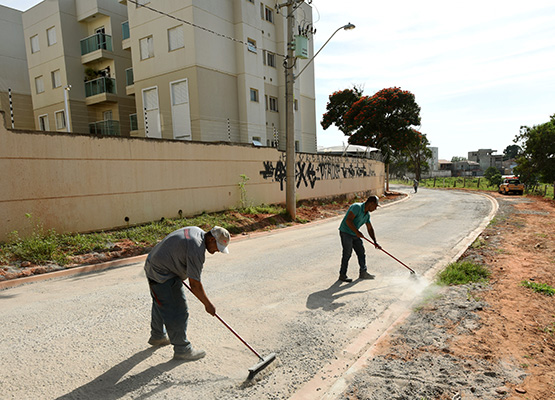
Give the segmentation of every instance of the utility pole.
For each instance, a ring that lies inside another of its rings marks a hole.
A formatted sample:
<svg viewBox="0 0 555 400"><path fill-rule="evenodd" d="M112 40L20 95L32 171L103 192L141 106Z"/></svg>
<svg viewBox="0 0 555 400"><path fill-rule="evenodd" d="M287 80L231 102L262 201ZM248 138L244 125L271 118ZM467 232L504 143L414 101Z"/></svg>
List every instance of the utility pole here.
<svg viewBox="0 0 555 400"><path fill-rule="evenodd" d="M286 208L292 220L296 220L296 198L295 163L296 159L295 152L295 125L293 108L294 98L294 79L293 68L295 64L294 45L294 39L293 34L295 21L294 16L295 5L300 0L291 0L286 3L287 9L287 57L284 63L285 74L286 112Z"/></svg>

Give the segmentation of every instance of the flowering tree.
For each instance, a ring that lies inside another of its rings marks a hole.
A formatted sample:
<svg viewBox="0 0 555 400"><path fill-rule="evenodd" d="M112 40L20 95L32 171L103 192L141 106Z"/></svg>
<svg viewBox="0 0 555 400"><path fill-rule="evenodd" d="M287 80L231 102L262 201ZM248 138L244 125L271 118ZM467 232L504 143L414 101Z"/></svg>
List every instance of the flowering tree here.
<svg viewBox="0 0 555 400"><path fill-rule="evenodd" d="M415 97L411 92L402 90L396 87L383 89L371 96L362 96L362 91L356 87L333 93L330 97L321 124L325 130L334 123L345 135L349 136L348 142L352 144L376 147L382 152L387 169L393 152L400 151L406 148L409 144L419 142L421 134L411 127L420 125L420 108L416 102Z"/></svg>

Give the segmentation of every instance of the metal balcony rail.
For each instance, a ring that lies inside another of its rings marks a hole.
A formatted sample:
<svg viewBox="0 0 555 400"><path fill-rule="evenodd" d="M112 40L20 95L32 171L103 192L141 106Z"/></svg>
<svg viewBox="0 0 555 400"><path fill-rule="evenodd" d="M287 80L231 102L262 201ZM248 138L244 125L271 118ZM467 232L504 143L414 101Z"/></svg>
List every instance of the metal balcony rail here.
<svg viewBox="0 0 555 400"><path fill-rule="evenodd" d="M111 93L116 94L116 82L114 78L101 77L99 78L85 82L85 93L86 97L94 96L95 95L105 93Z"/></svg>
<svg viewBox="0 0 555 400"><path fill-rule="evenodd" d="M97 33L81 40L81 55L84 55L100 49L109 50L107 51L112 51L112 40L111 36L103 33Z"/></svg>
<svg viewBox="0 0 555 400"><path fill-rule="evenodd" d="M115 120L105 120L89 123L89 131L91 134L103 136L120 136L120 130L119 121Z"/></svg>

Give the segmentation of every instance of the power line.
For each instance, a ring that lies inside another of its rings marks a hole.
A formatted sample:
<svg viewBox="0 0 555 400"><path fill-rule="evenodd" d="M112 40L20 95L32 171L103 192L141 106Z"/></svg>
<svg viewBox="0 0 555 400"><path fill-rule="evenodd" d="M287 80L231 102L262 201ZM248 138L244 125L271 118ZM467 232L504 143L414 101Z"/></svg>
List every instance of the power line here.
<svg viewBox="0 0 555 400"><path fill-rule="evenodd" d="M239 43L245 46L249 45L248 43L243 41L224 34L219 33L215 31L196 24L189 21L184 20L171 14L165 12L154 8L145 4L140 4L138 0L127 0L130 2L140 7L146 8L152 11L168 17L189 25L196 28L200 29L213 34L220 37L230 40L234 42ZM285 55L277 53L273 53L281 57L286 57ZM261 50L269 51L270 50L262 49Z"/></svg>

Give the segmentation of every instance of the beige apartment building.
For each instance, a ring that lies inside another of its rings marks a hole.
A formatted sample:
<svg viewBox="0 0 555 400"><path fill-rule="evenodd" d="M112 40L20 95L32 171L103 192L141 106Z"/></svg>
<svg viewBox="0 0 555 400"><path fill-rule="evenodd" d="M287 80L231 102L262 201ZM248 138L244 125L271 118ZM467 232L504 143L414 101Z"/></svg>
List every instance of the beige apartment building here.
<svg viewBox="0 0 555 400"><path fill-rule="evenodd" d="M125 71L131 67L131 58L128 51L122 49L122 24L127 18L126 7L114 0L45 0L23 13L24 35L36 130L41 130L130 136L130 115L135 113L134 99L126 94Z"/></svg>
<svg viewBox="0 0 555 400"><path fill-rule="evenodd" d="M132 135L170 139L204 141L224 141L272 146L285 150L285 80L283 62L287 49L286 18L275 7L275 2L264 0L189 0L178 1L152 0L129 1L120 0L121 4L127 4L129 37L123 46L131 51L133 63L132 74L134 78L132 86L127 88L128 93L134 93L137 107L138 129ZM316 143L314 70L311 64L295 82L295 140L298 151L316 153ZM304 3L296 12L297 26L312 24L312 9ZM300 71L307 61L298 59L294 72ZM310 40L308 55L314 54ZM155 10L171 15L163 15Z"/></svg>
<svg viewBox="0 0 555 400"><path fill-rule="evenodd" d="M0 110L5 113L6 124L8 128L12 127L18 129L34 129L33 111L29 78L27 72L27 64L22 18L22 12L11 8L0 5Z"/></svg>
<svg viewBox="0 0 555 400"><path fill-rule="evenodd" d="M22 14L36 129L51 131L63 131L195 141L223 141L285 148L285 76L283 64L287 48L286 19L274 3L267 0L188 0L178 1L152 0L46 0ZM297 151L316 153L315 89L313 63L295 79L294 98L295 142ZM296 28L312 26L312 8L303 2L295 12ZM302 71L308 60L299 58L295 62L294 73ZM307 43L307 59L313 55L312 40Z"/></svg>

